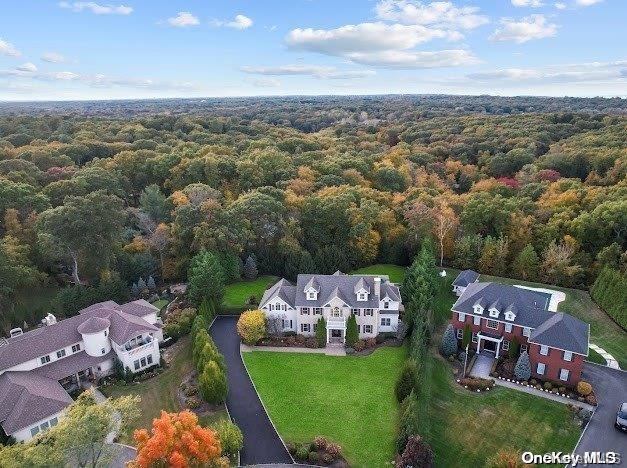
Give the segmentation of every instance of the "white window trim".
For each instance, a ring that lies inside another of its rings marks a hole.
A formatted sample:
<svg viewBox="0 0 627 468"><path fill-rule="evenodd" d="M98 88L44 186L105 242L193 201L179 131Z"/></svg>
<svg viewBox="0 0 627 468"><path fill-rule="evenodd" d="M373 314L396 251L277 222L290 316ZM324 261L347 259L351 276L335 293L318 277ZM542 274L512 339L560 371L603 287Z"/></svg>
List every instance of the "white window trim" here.
<svg viewBox="0 0 627 468"><path fill-rule="evenodd" d="M549 347L546 345L540 345L540 348L539 353L544 356L548 356L549 352Z"/></svg>
<svg viewBox="0 0 627 468"><path fill-rule="evenodd" d="M499 313L498 309L490 309L489 312L490 317L497 318L499 317Z"/></svg>
<svg viewBox="0 0 627 468"><path fill-rule="evenodd" d="M486 320L486 327L492 329L497 330L499 327L499 322L494 320L488 320L490 319ZM492 322L496 323L496 327L494 327L490 326L490 322Z"/></svg>
<svg viewBox="0 0 627 468"><path fill-rule="evenodd" d="M483 314L484 308L478 305L477 305L475 306L474 307L474 312L477 314Z"/></svg>
<svg viewBox="0 0 627 468"><path fill-rule="evenodd" d="M505 332L511 333L512 331L512 324L508 323L505 323Z"/></svg>
<svg viewBox="0 0 627 468"><path fill-rule="evenodd" d="M571 372L567 369L560 369L559 380L564 381L568 381L570 373ZM565 374L565 379L564 376L564 372Z"/></svg>
<svg viewBox="0 0 627 468"><path fill-rule="evenodd" d="M478 342L478 338L477 333L473 332L472 335L472 341L473 343L477 343Z"/></svg>
<svg viewBox="0 0 627 468"><path fill-rule="evenodd" d="M564 351L563 357L564 361L570 362L572 361L573 353L570 351Z"/></svg>
<svg viewBox="0 0 627 468"><path fill-rule="evenodd" d="M529 337L531 333L531 329L527 327L523 327L523 336Z"/></svg>
<svg viewBox="0 0 627 468"><path fill-rule="evenodd" d="M466 316L466 315L467 314L459 312L461 313L458 313L458 321L461 322L465 322Z"/></svg>
<svg viewBox="0 0 627 468"><path fill-rule="evenodd" d="M539 363L537 364L536 373L540 375L544 375L546 371L546 365L543 363Z"/></svg>
<svg viewBox="0 0 627 468"><path fill-rule="evenodd" d="M502 344L502 347L503 351L508 351L509 349L509 341L505 340L504 340Z"/></svg>
<svg viewBox="0 0 627 468"><path fill-rule="evenodd" d="M475 316L474 315L473 320L474 325L480 325L481 321L481 317Z"/></svg>
<svg viewBox="0 0 627 468"><path fill-rule="evenodd" d="M456 331L456 335L457 339L462 339L463 337L463 329L459 328Z"/></svg>

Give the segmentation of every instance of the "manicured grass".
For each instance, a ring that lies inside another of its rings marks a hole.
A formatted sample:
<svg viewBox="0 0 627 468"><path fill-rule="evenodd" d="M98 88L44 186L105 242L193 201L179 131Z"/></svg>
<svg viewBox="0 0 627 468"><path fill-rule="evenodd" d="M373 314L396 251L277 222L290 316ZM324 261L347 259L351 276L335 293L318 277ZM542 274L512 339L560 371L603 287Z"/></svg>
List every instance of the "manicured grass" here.
<svg viewBox="0 0 627 468"><path fill-rule="evenodd" d="M598 353L592 349L590 347L589 352L589 354L586 360L591 362L603 365L607 365L607 361Z"/></svg>
<svg viewBox="0 0 627 468"><path fill-rule="evenodd" d="M558 310L568 313L590 324L590 341L603 348L608 352L613 355L623 369L627 369L627 333L608 316L605 312L601 310L591 298L588 292L579 290L538 283L527 282L509 278L496 277L487 275L481 275L480 281L496 281L509 284L519 284L527 286L552 289L565 292L567 298L558 305Z"/></svg>
<svg viewBox="0 0 627 468"><path fill-rule="evenodd" d="M574 447L580 435L580 429L574 422L571 414L565 405L521 392L500 387L496 387L487 393L474 394L456 385L452 379L450 365L438 356L431 355L425 364L425 377L420 397L421 427L420 431L434 450L437 467L484 466L487 458L502 449L509 449L539 453L558 451L569 453Z"/></svg>
<svg viewBox="0 0 627 468"><path fill-rule="evenodd" d="M264 292L268 287L277 281L277 277L268 275L264 276L260 276L256 279L252 281L240 281L226 285L225 295L223 301L223 305L227 308L234 308L243 307L247 304L248 300L251 296L255 296L257 302L261 300Z"/></svg>
<svg viewBox="0 0 627 468"><path fill-rule="evenodd" d="M127 431L120 435L120 442L134 445L132 434L135 429L152 427L152 420L160 415L161 410L172 412L182 411L177 395L177 390L183 377L192 370L191 349L189 337L184 337L174 345L178 347L170 362L170 366L162 374L142 382L129 385L116 384L108 387L101 388L102 393L111 397L117 397L127 395L137 395L141 396L140 409L140 416ZM199 418L202 424L209 424L228 417L226 410L221 410L213 414Z"/></svg>
<svg viewBox="0 0 627 468"><path fill-rule="evenodd" d="M387 275L391 282L398 284L402 283L405 276L405 267L391 264L376 264L367 267L361 268L350 273L353 274L363 274L374 275L378 274L383 275Z"/></svg>
<svg viewBox="0 0 627 468"><path fill-rule="evenodd" d="M152 303L154 306L161 310L164 307L169 303L169 301L165 299L161 299Z"/></svg>
<svg viewBox="0 0 627 468"><path fill-rule="evenodd" d="M315 354L256 352L244 353L244 360L272 420L285 441L296 442L309 442L316 436L321 435L342 446L345 454L352 466L367 467L379 467L394 459L394 445L397 405L394 395L394 384L406 354L405 347L397 348L382 348L365 357L338 357Z"/></svg>

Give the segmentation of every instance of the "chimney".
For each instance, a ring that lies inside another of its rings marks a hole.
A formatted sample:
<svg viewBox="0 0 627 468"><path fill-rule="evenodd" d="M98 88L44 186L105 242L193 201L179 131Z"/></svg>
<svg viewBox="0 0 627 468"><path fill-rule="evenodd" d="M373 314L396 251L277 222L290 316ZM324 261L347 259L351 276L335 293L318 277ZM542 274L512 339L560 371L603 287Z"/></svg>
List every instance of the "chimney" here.
<svg viewBox="0 0 627 468"><path fill-rule="evenodd" d="M375 277L374 280L374 293L377 299L378 298L379 300L380 296L381 278L379 277Z"/></svg>
<svg viewBox="0 0 627 468"><path fill-rule="evenodd" d="M22 328L18 327L10 330L10 337L12 338L23 334L23 332Z"/></svg>

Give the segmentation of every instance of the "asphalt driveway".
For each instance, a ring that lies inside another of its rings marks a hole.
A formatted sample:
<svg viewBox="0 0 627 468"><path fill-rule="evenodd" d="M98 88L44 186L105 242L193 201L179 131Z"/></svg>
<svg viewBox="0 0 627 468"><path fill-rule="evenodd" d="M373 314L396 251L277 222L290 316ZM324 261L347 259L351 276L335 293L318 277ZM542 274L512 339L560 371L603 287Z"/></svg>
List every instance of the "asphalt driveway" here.
<svg viewBox="0 0 627 468"><path fill-rule="evenodd" d="M619 404L627 401L627 372L585 362L582 379L591 382L599 400L599 404L592 419L589 423L580 442L575 451L578 455L584 452L606 452L611 451L621 453L622 462L619 466L627 466L627 433L623 433L613 427ZM594 464L584 466L603 466Z"/></svg>
<svg viewBox="0 0 627 468"><path fill-rule="evenodd" d="M240 341L236 330L237 316L218 316L210 328L210 333L220 351L224 355L227 367L227 375L229 387L226 403L233 421L238 425L244 435L244 446L241 452L241 465L249 465L279 463L291 464L293 461L275 430L259 399L241 359L240 350Z"/></svg>

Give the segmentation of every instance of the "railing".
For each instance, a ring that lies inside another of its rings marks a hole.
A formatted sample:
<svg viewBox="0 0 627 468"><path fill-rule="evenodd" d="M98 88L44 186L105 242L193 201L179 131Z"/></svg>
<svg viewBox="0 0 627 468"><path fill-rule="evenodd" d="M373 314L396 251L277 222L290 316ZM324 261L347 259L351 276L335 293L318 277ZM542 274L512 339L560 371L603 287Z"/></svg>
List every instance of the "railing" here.
<svg viewBox="0 0 627 468"><path fill-rule="evenodd" d="M129 349L124 348L126 347L122 347L119 351L123 354L130 356L134 355L143 351L155 345L156 341L157 340L151 340L146 343L142 344L138 346L132 347Z"/></svg>
<svg viewBox="0 0 627 468"><path fill-rule="evenodd" d="M332 316L328 318L327 322L327 326L328 328L337 327L345 327L346 321L347 320L343 317L332 317Z"/></svg>

